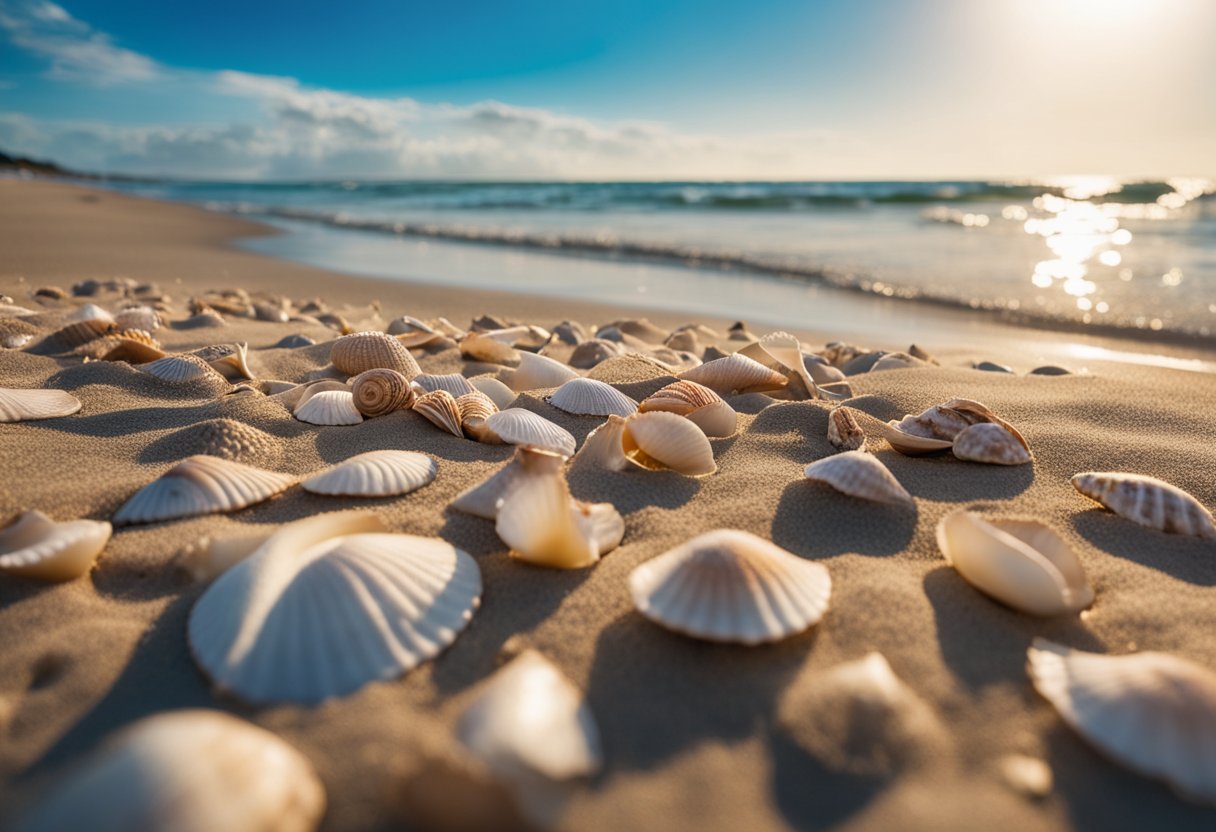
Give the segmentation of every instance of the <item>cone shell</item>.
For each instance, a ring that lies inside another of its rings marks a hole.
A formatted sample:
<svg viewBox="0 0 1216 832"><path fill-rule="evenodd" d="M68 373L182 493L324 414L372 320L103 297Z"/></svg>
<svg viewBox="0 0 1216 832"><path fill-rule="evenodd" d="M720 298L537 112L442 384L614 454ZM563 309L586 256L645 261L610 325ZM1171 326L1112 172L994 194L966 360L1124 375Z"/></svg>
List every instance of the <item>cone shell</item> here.
<svg viewBox="0 0 1216 832"><path fill-rule="evenodd" d="M504 443L516 445L529 445L560 453L568 457L574 455L576 444L574 436L561 427L534 413L520 408L509 408L491 415L486 421L486 427Z"/></svg>
<svg viewBox="0 0 1216 832"><path fill-rule="evenodd" d="M329 359L338 370L348 376L355 376L368 370L380 368L396 370L408 380L419 374L420 370L415 360L406 347L392 336L382 332L360 332L342 336L334 340Z"/></svg>
<svg viewBox="0 0 1216 832"><path fill-rule="evenodd" d="M1101 504L1115 513L1140 525L1163 531L1209 539L1216 538L1216 530L1211 513L1190 494L1177 487L1156 478L1136 474L1113 472L1089 472L1074 475L1070 480L1078 492Z"/></svg>
<svg viewBox="0 0 1216 832"><path fill-rule="evenodd" d="M323 426L347 426L362 423L363 417L355 406L353 394L343 388L342 390L323 390L303 399L295 409L293 415L297 420L311 424Z"/></svg>
<svg viewBox="0 0 1216 832"><path fill-rule="evenodd" d="M304 480L301 484L304 490L321 495L381 497L407 494L432 482L437 474L437 464L432 458L420 453L395 450L376 450L354 456Z"/></svg>
<svg viewBox="0 0 1216 832"><path fill-rule="evenodd" d="M831 591L831 579L826 569L818 563L803 560L770 542L743 531L721 529L701 535L637 567L630 576L630 587L635 606L642 614L668 629L705 640L754 644L777 641L803 631L817 623L826 611Z"/></svg>
<svg viewBox="0 0 1216 832"><path fill-rule="evenodd" d="M199 455L188 458L134 494L111 518L115 524L143 523L235 511L268 499L287 489L296 481L293 476L259 469L240 463L208 456Z"/></svg>
<svg viewBox="0 0 1216 832"><path fill-rule="evenodd" d="M491 399L499 410L503 410L509 408L517 398L517 394L505 384L497 379L489 376L480 376L469 380L470 385Z"/></svg>
<svg viewBox="0 0 1216 832"><path fill-rule="evenodd" d="M579 374L566 365L551 358L533 353L524 352L519 355L520 362L508 382L511 389L520 392L538 389L556 388L573 379L579 378Z"/></svg>
<svg viewBox="0 0 1216 832"><path fill-rule="evenodd" d="M846 451L855 450L865 450L865 434L858 421L852 408L844 407L838 407L829 412L828 419L827 437L830 444L837 449Z"/></svg>
<svg viewBox="0 0 1216 832"><path fill-rule="evenodd" d="M81 409L81 402L70 394L64 391L52 389L28 389L0 388L0 423L56 418L74 414Z"/></svg>
<svg viewBox="0 0 1216 832"><path fill-rule="evenodd" d="M560 472L566 461L566 456L537 448L522 446L516 448L512 461L484 481L462 492L450 505L452 509L490 520L496 519L500 502L511 492L520 481L532 476L544 476Z"/></svg>
<svg viewBox="0 0 1216 832"><path fill-rule="evenodd" d="M0 572L51 581L65 581L74 579L88 572L110 538L112 530L110 523L87 520L56 522L38 510L26 511L12 523L0 530Z"/></svg>
<svg viewBox="0 0 1216 832"><path fill-rule="evenodd" d="M359 374L352 379L351 388L354 406L366 418L378 417L410 406L416 395L410 381L394 369L376 368Z"/></svg>
<svg viewBox="0 0 1216 832"><path fill-rule="evenodd" d="M602 556L618 546L624 534L624 519L609 503L587 504L572 499L563 475L559 471L520 479L500 503L496 519L496 532L510 548L512 557L537 565L566 569L576 569L594 565Z"/></svg>
<svg viewBox="0 0 1216 832"><path fill-rule="evenodd" d="M768 368L748 357L736 353L726 357L714 360L680 373L679 378L695 382L711 389L720 395L729 395L751 392L771 392L785 387L788 381L784 375Z"/></svg>
<svg viewBox="0 0 1216 832"><path fill-rule="evenodd" d="M804 473L807 478L825 483L841 493L866 500L888 504L915 506L914 500L882 462L872 455L862 451L852 450L824 458L808 465Z"/></svg>
<svg viewBox="0 0 1216 832"><path fill-rule="evenodd" d="M190 611L187 637L196 662L218 687L254 704L285 702L311 704L353 692L371 681L394 679L446 648L467 625L479 603L482 586L479 569L471 557L439 539L359 531L380 524L373 514L354 513L323 515L286 525L253 554L218 577Z"/></svg>
<svg viewBox="0 0 1216 832"><path fill-rule="evenodd" d="M733 435L737 427L737 414L719 395L709 388L692 381L681 380L662 388L639 404L639 412L669 412L683 416L698 426L707 437L725 437Z"/></svg>
<svg viewBox="0 0 1216 832"><path fill-rule="evenodd" d="M948 563L967 581L981 591L1012 608L1034 615L1049 616L1077 613L1093 604L1094 596L1079 559L1067 542L1049 527L1036 521L986 518L966 510L958 510L946 516L937 526L937 542Z"/></svg>
<svg viewBox="0 0 1216 832"><path fill-rule="evenodd" d="M628 459L643 467L657 470L668 468L689 476L702 476L714 473L717 469L710 443L700 428L686 419L671 413L659 412L638 413L626 421L622 444L623 450Z"/></svg>
<svg viewBox="0 0 1216 832"><path fill-rule="evenodd" d="M1087 653L1037 638L1028 651L1028 672L1036 690L1047 699L1070 727L1111 759L1142 775L1165 781L1182 796L1209 805L1216 805L1216 674L1202 666L1167 654L1147 652L1116 656Z"/></svg>
<svg viewBox="0 0 1216 832"><path fill-rule="evenodd" d="M148 717L123 730L61 781L16 825L19 832L58 832L87 829L96 832L124 832L128 830L175 830L179 832L257 832L272 829L282 832L310 832L318 826L326 805L323 787L307 758L276 736L254 725L216 710L179 710Z"/></svg>
<svg viewBox="0 0 1216 832"><path fill-rule="evenodd" d="M614 471L622 471L631 464L629 459L625 454L623 446L627 420L619 416L611 415L605 423L588 434L581 447L571 461L572 467L586 467Z"/></svg>
<svg viewBox="0 0 1216 832"><path fill-rule="evenodd" d="M462 375L458 373L441 375L421 374L413 379L414 384L418 385L424 392L432 392L438 390L445 390L455 398L476 391L473 385Z"/></svg>
<svg viewBox="0 0 1216 832"><path fill-rule="evenodd" d="M577 377L564 382L547 401L555 407L565 412L578 415L610 416L608 415L629 416L638 410L638 403L606 383L592 379Z"/></svg>
<svg viewBox="0 0 1216 832"><path fill-rule="evenodd" d="M1031 453L1008 431L996 423L980 423L967 427L956 436L953 445L954 456L963 460L992 464L1007 465L1022 465L1032 461Z"/></svg>
<svg viewBox="0 0 1216 832"><path fill-rule="evenodd" d="M460 411L455 398L445 390L436 390L420 396L416 399L412 407L415 412L421 415L437 427L455 436L463 437Z"/></svg>

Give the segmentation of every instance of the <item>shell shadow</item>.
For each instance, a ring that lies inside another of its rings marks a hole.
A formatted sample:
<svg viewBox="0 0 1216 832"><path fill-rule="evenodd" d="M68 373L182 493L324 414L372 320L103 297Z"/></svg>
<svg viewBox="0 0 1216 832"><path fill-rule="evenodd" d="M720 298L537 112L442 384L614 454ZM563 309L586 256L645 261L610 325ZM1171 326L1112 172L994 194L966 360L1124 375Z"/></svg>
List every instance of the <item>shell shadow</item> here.
<svg viewBox="0 0 1216 832"><path fill-rule="evenodd" d="M1096 508L1073 515L1072 523L1076 531L1095 548L1144 566L1160 570L1180 580L1202 586L1216 586L1216 560L1212 556L1212 542L1180 535L1167 533L1143 527L1101 508Z"/></svg>
<svg viewBox="0 0 1216 832"><path fill-rule="evenodd" d="M352 426L312 427L315 432L315 448L322 459L331 464L343 461L353 456L367 451L389 449L423 452L441 459L459 462L482 461L502 462L510 458L514 451L513 446L484 444L448 433L435 426L416 413L400 411L371 419Z"/></svg>
<svg viewBox="0 0 1216 832"><path fill-rule="evenodd" d="M892 555L905 549L916 531L918 514L914 508L875 503L843 495L824 484L801 479L790 484L783 490L773 517L771 535L773 542L795 553L816 557L824 557L848 552L869 555ZM857 534L858 527L866 529L866 535Z"/></svg>
<svg viewBox="0 0 1216 832"><path fill-rule="evenodd" d="M592 502L609 502L624 516L648 507L656 507L672 509L685 505L701 490L702 484L699 479L682 475L672 471L646 471L631 467L619 472L578 467L567 470L567 477L573 496L581 500Z"/></svg>
<svg viewBox="0 0 1216 832"><path fill-rule="evenodd" d="M1033 464L1014 466L989 465L958 460L949 453L911 458L892 451L876 455L914 496L941 502L962 503L979 500L1011 498L1025 491L1032 485L1035 475ZM952 466L958 475L944 470L944 466Z"/></svg>
<svg viewBox="0 0 1216 832"><path fill-rule="evenodd" d="M784 732L776 731L770 740L773 775L772 787L777 807L793 828L805 830L833 828L863 808L891 783L892 777L855 774L833 770L808 753Z"/></svg>

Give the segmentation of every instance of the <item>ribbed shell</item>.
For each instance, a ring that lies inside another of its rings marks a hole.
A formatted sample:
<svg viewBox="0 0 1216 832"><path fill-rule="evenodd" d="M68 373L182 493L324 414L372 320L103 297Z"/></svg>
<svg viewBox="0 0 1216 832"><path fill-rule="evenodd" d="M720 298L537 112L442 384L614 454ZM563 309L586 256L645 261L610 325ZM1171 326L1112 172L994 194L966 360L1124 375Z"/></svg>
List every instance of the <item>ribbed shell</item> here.
<svg viewBox="0 0 1216 832"><path fill-rule="evenodd" d="M365 417L372 418L384 415L410 406L417 395L408 379L396 370L381 368L364 371L352 379L351 390L355 407Z"/></svg>
<svg viewBox="0 0 1216 832"><path fill-rule="evenodd" d="M717 530L699 536L637 567L630 576L630 587L635 606L643 615L674 631L706 640L752 644L777 641L807 629L819 621L828 607L832 580L823 565L802 559L750 533L734 530Z"/></svg>
<svg viewBox="0 0 1216 832"><path fill-rule="evenodd" d="M448 391L440 389L430 392L418 397L411 408L437 427L455 436L463 437L460 410L455 398Z"/></svg>
<svg viewBox="0 0 1216 832"><path fill-rule="evenodd" d="M496 530L501 540L510 548L512 557L537 565L565 569L575 569L589 567L621 543L625 529L623 518L609 503L589 504L572 500L564 476L559 472L519 479L512 490L502 500L496 516Z"/></svg>
<svg viewBox="0 0 1216 832"><path fill-rule="evenodd" d="M336 339L331 348L330 359L336 369L348 376L355 376L370 369L383 368L396 370L409 380L421 373L417 363L406 347L387 333L373 331L353 333Z"/></svg>
<svg viewBox="0 0 1216 832"><path fill-rule="evenodd" d="M438 472L435 460L421 453L395 450L375 450L354 456L306 479L301 484L305 491L324 495L381 497L407 494L432 482Z"/></svg>
<svg viewBox="0 0 1216 832"><path fill-rule="evenodd" d="M1156 478L1137 474L1113 472L1089 472L1075 475L1070 480L1078 492L1101 504L1115 513L1140 525L1159 530L1210 539L1216 537L1216 530L1211 513L1191 495L1179 488Z"/></svg>
<svg viewBox="0 0 1216 832"><path fill-rule="evenodd" d="M679 378L695 382L711 389L720 395L728 395L751 392L765 392L779 390L787 385L788 379L783 375L764 366L755 360L739 354L733 354L728 356L708 362L679 374Z"/></svg>
<svg viewBox="0 0 1216 832"><path fill-rule="evenodd" d="M161 325L161 318L159 313L153 308L146 306L139 306L120 311L113 319L119 330L132 329L141 330L151 333L157 331Z"/></svg>
<svg viewBox="0 0 1216 832"><path fill-rule="evenodd" d="M322 426L347 426L361 423L364 418L355 406L352 393L345 390L325 390L311 395L295 408L294 417L299 421Z"/></svg>
<svg viewBox="0 0 1216 832"><path fill-rule="evenodd" d="M1186 798L1216 806L1216 672L1168 654L1147 652L1116 656L1087 653L1037 638L1028 652L1028 672L1037 691L1053 705L1065 722L1091 744L1117 762L1141 774L1164 781Z"/></svg>
<svg viewBox="0 0 1216 832"><path fill-rule="evenodd" d="M882 462L872 455L862 451L852 450L821 459L808 465L804 473L807 478L825 483L841 493L866 500L897 505L914 505L914 500Z"/></svg>
<svg viewBox="0 0 1216 832"><path fill-rule="evenodd" d="M252 703L290 702L311 704L353 692L371 681L394 679L445 649L467 625L479 603L482 586L479 569L472 557L441 540L398 534L368 533L331 537L333 521L326 517L292 524L274 535L256 552L221 575L196 603L189 616L188 639L196 661L218 687Z"/></svg>
<svg viewBox="0 0 1216 832"><path fill-rule="evenodd" d="M63 417L78 412L82 406L80 401L67 392L53 389L28 389L0 388L0 422L15 422Z"/></svg>
<svg viewBox="0 0 1216 832"><path fill-rule="evenodd" d="M291 475L263 470L236 462L203 455L188 458L134 494L112 517L114 524L144 523L238 510L265 500L287 489L297 480Z"/></svg>
<svg viewBox="0 0 1216 832"><path fill-rule="evenodd" d="M461 425L464 432L472 438L480 440L485 439L493 441L497 439L485 424L488 417L499 411L496 405L488 396L476 391L462 395L455 400L461 417Z"/></svg>
<svg viewBox="0 0 1216 832"><path fill-rule="evenodd" d="M0 530L0 571L25 577L56 581L71 580L88 572L110 538L112 530L110 523L87 520L56 522L38 510L24 512L15 522Z"/></svg>
<svg viewBox="0 0 1216 832"><path fill-rule="evenodd" d="M686 419L671 413L659 412L637 413L626 420L622 442L622 448L627 458L639 466L655 470L667 468L689 476L702 476L714 473L717 469L711 444L699 427Z"/></svg>
<svg viewBox="0 0 1216 832"><path fill-rule="evenodd" d="M140 365L139 369L144 372L172 385L187 385L198 386L202 391L218 392L228 389L230 385L227 380L203 359L193 355L185 354L167 356L147 364Z"/></svg>
<svg viewBox="0 0 1216 832"><path fill-rule="evenodd" d="M462 492L449 506L454 510L491 520L496 518L500 501L507 496L522 479L532 476L542 476L560 472L566 459L564 455L529 447L517 447L512 461L482 482Z"/></svg>
<svg viewBox="0 0 1216 832"><path fill-rule="evenodd" d="M555 407L565 412L578 415L610 416L608 415L629 416L638 410L638 403L606 383L592 379L577 377L564 382L547 401Z"/></svg>
<svg viewBox="0 0 1216 832"><path fill-rule="evenodd" d="M531 445L560 453L568 457L574 454L576 446L575 438L566 430L533 412L518 408L510 408L491 415L486 421L486 427L504 443L516 445Z"/></svg>
<svg viewBox="0 0 1216 832"><path fill-rule="evenodd" d="M458 397L474 391L475 389L468 379L458 373L440 375L420 374L413 379L413 383L419 386L426 392L432 392L438 390L443 390L449 393L454 397Z"/></svg>
<svg viewBox="0 0 1216 832"><path fill-rule="evenodd" d="M734 435L737 425L737 415L733 408L711 389L692 381L680 380L661 389L640 403L639 412L668 412L683 416L698 426L706 436L723 437Z"/></svg>
<svg viewBox="0 0 1216 832"><path fill-rule="evenodd" d="M39 351L68 351L118 329L110 319L89 319L72 323L57 330L51 334L39 344Z"/></svg>
<svg viewBox="0 0 1216 832"><path fill-rule="evenodd" d="M100 359L106 361L124 361L130 364L147 364L166 357L166 353L158 347L136 339L116 336L107 336L86 346L81 349L91 349L93 345L104 346L105 351L101 353Z"/></svg>
<svg viewBox="0 0 1216 832"><path fill-rule="evenodd" d="M1032 461L1031 453L1008 431L996 423L978 423L963 430L954 438L953 449L954 456L963 460L990 464L1009 465L1022 465Z"/></svg>
<svg viewBox="0 0 1216 832"><path fill-rule="evenodd" d="M527 352L521 352L519 364L507 383L514 390L520 392L538 389L556 388L573 379L579 378L578 373L566 365L549 357Z"/></svg>

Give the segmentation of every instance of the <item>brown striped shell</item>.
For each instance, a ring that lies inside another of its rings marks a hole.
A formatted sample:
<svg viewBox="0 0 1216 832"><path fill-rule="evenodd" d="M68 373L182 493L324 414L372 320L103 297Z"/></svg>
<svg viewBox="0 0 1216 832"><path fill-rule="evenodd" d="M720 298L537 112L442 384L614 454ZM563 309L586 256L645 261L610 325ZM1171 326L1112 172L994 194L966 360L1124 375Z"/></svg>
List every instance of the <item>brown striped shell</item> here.
<svg viewBox="0 0 1216 832"><path fill-rule="evenodd" d="M414 401L416 394L408 379L398 371L386 368L375 368L359 374L352 380L351 387L355 406L363 416L371 418L384 415L402 408L409 407Z"/></svg>
<svg viewBox="0 0 1216 832"><path fill-rule="evenodd" d="M368 370L382 368L395 370L409 380L420 374L420 368L406 347L387 333L375 331L347 334L334 341L329 358L339 371L349 376L355 376Z"/></svg>
<svg viewBox="0 0 1216 832"><path fill-rule="evenodd" d="M487 418L500 410L497 406L486 394L477 391L458 396L455 401L461 417L461 424L464 432L472 438L479 440L487 436L485 424Z"/></svg>
<svg viewBox="0 0 1216 832"><path fill-rule="evenodd" d="M463 437L460 410L455 398L445 390L436 390L418 397L412 406L413 410L441 429L455 436Z"/></svg>

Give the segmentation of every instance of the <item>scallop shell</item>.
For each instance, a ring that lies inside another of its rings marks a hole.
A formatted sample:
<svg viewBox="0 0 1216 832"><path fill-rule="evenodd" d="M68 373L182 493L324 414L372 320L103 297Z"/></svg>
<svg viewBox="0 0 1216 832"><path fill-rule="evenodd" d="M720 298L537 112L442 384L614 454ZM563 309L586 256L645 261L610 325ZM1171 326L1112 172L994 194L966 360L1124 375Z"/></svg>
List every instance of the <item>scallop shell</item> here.
<svg viewBox="0 0 1216 832"><path fill-rule="evenodd" d="M549 403L562 411L577 415L610 416L608 415L629 416L638 410L638 403L606 383L592 379L577 377L563 383L548 399Z"/></svg>
<svg viewBox="0 0 1216 832"><path fill-rule="evenodd" d="M507 409L512 405L518 396L515 392L498 379L488 376L479 376L469 380L471 386L491 399L499 410Z"/></svg>
<svg viewBox="0 0 1216 832"><path fill-rule="evenodd" d="M568 457L574 454L576 447L576 440L569 432L550 421L530 411L519 408L510 408L493 414L485 420L488 431L506 444L521 445L530 445L560 453Z"/></svg>
<svg viewBox="0 0 1216 832"><path fill-rule="evenodd" d="M1094 595L1079 559L1067 542L1049 527L1037 521L992 519L961 509L944 517L937 526L937 542L948 563L967 581L981 591L1012 608L1031 614L1045 617L1079 612L1093 603Z"/></svg>
<svg viewBox="0 0 1216 832"><path fill-rule="evenodd" d="M152 333L158 330L162 323L160 313L148 306L138 306L122 310L113 318L118 329L132 329L141 330Z"/></svg>
<svg viewBox="0 0 1216 832"><path fill-rule="evenodd" d="M204 360L194 355L170 355L147 364L139 365L140 370L171 385L189 385L198 386L200 390L217 393L227 390L230 386L227 380Z"/></svg>
<svg viewBox="0 0 1216 832"><path fill-rule="evenodd" d="M962 460L1001 465L1022 465L1032 461L1032 455L1009 431L994 423L981 423L970 426L956 436L953 445L954 456Z"/></svg>
<svg viewBox="0 0 1216 832"><path fill-rule="evenodd" d="M323 426L347 426L361 423L364 419L355 405L352 393L346 390L323 390L305 398L295 409L293 415L297 420L311 424Z"/></svg>
<svg viewBox="0 0 1216 832"><path fill-rule="evenodd" d="M89 319L69 324L59 329L49 335L38 344L38 352L61 352L73 349L117 330L117 326L109 319Z"/></svg>
<svg viewBox="0 0 1216 832"><path fill-rule="evenodd" d="M197 455L188 458L134 494L113 516L112 522L116 524L143 523L235 511L268 499L289 488L296 480L294 476L259 469L236 462L203 455Z"/></svg>
<svg viewBox="0 0 1216 832"><path fill-rule="evenodd" d="M82 406L80 401L67 392L53 389L32 389L0 388L0 423L56 418L71 415L80 411Z"/></svg>
<svg viewBox="0 0 1216 832"><path fill-rule="evenodd" d="M769 392L781 389L787 385L788 381L784 375L768 368L748 357L736 353L726 357L714 360L680 373L679 378L695 382L711 389L720 395L728 395L751 392Z"/></svg>
<svg viewBox="0 0 1216 832"><path fill-rule="evenodd" d="M560 472L566 461L566 456L537 448L522 446L516 448L512 461L484 481L462 492L449 506L454 510L491 520L496 519L500 502L524 479L535 476L545 476Z"/></svg>
<svg viewBox="0 0 1216 832"><path fill-rule="evenodd" d="M737 412L714 391L693 381L681 380L662 388L641 402L638 408L640 412L664 411L683 416L698 426L707 437L726 437L734 434L737 427Z"/></svg>
<svg viewBox="0 0 1216 832"><path fill-rule="evenodd" d="M865 450L866 437L855 416L855 411L851 408L842 406L834 409L828 414L827 438L830 444L837 449L846 451L855 450Z"/></svg>
<svg viewBox="0 0 1216 832"><path fill-rule="evenodd" d="M486 425L486 420L499 410L494 402L487 396L477 391L462 395L456 399L456 404L461 417L461 425L464 432L471 437L480 440L484 439L494 443L497 437L491 436L492 432Z"/></svg>
<svg viewBox="0 0 1216 832"><path fill-rule="evenodd" d="M801 559L770 542L743 531L721 529L703 534L637 567L630 576L630 588L635 606L643 615L669 629L698 638L714 641L754 644L777 641L805 630L820 621L827 608L831 590L831 576L821 564Z"/></svg>
<svg viewBox="0 0 1216 832"><path fill-rule="evenodd" d="M20 832L57 832L88 829L97 832L122 832L126 830L174 830L178 832L257 832L272 829L282 832L310 832L319 825L325 808L324 788L306 757L272 733L219 711L180 709L148 717L123 730L51 789L16 826Z"/></svg>
<svg viewBox="0 0 1216 832"><path fill-rule="evenodd" d="M1211 513L1191 495L1179 488L1156 478L1136 474L1112 472L1088 472L1074 475L1070 480L1077 491L1123 517L1148 528L1209 539L1216 538L1216 530Z"/></svg>
<svg viewBox="0 0 1216 832"><path fill-rule="evenodd" d="M520 392L538 389L556 388L571 380L580 378L577 372L566 365L551 358L533 353L524 352L519 355L519 364L507 381L512 390Z"/></svg>
<svg viewBox="0 0 1216 832"><path fill-rule="evenodd" d="M808 465L804 473L807 478L825 483L841 493L862 499L889 504L915 506L914 500L883 463L872 455L857 449L821 459Z"/></svg>
<svg viewBox="0 0 1216 832"><path fill-rule="evenodd" d="M462 375L458 373L441 375L421 374L414 378L413 382L426 392L433 392L437 390L445 390L455 398L476 391L473 385Z"/></svg>
<svg viewBox="0 0 1216 832"><path fill-rule="evenodd" d="M572 467L586 467L614 471L622 471L632 463L625 454L623 445L627 419L611 414L606 422L588 434L581 447L571 461Z"/></svg>
<svg viewBox="0 0 1216 832"><path fill-rule="evenodd" d="M88 572L110 538L112 531L110 523L87 520L55 522L37 509L22 513L14 522L0 530L0 571L25 577L54 581L72 580Z"/></svg>
<svg viewBox="0 0 1216 832"><path fill-rule="evenodd" d="M230 460L249 462L261 462L276 461L282 457L283 445L278 438L248 424L228 418L222 418L204 421L175 432L168 439L177 454L204 454Z"/></svg>
<svg viewBox="0 0 1216 832"><path fill-rule="evenodd" d="M638 465L655 470L667 468L689 476L702 476L712 474L717 470L712 447L701 429L686 419L671 413L659 412L637 413L626 421L622 442L623 451L628 459Z"/></svg>
<svg viewBox="0 0 1216 832"><path fill-rule="evenodd" d="M1028 651L1028 672L1036 690L1053 705L1065 722L1091 744L1117 762L1145 776L1163 780L1185 798L1216 806L1216 673L1184 659L1152 651L1119 656L1087 653L1037 638Z"/></svg>
<svg viewBox="0 0 1216 832"><path fill-rule="evenodd" d="M464 437L461 425L461 414L455 398L445 390L436 390L417 397L412 407L413 411L422 416L439 428L458 437Z"/></svg>
<svg viewBox="0 0 1216 832"><path fill-rule="evenodd" d="M372 514L317 516L285 526L253 554L219 576L191 609L187 635L195 660L219 688L252 703L289 702L311 704L353 692L369 682L396 678L449 646L468 623L478 605L482 587L479 569L472 557L441 540L400 534L359 533L369 523L379 523Z"/></svg>
<svg viewBox="0 0 1216 832"><path fill-rule="evenodd" d="M409 380L395 370L384 368L376 368L359 374L352 379L351 388L354 406L364 417L371 418L382 416L400 409L408 408L417 396Z"/></svg>
<svg viewBox="0 0 1216 832"><path fill-rule="evenodd" d="M537 565L565 569L584 568L595 564L602 556L618 546L624 534L624 520L610 503L588 504L573 500L563 475L559 472L521 478L499 504L496 520L496 530L501 540L510 547L512 557Z"/></svg>
<svg viewBox="0 0 1216 832"><path fill-rule="evenodd" d="M406 347L386 333L372 331L354 333L340 337L333 342L330 353L330 359L336 369L348 376L354 376L371 369L383 368L396 370L408 380L421 373L417 363Z"/></svg>
<svg viewBox="0 0 1216 832"><path fill-rule="evenodd" d="M436 461L422 453L394 450L376 450L356 455L301 482L302 488L310 493L337 496L357 496L378 497L404 495L433 482L437 472Z"/></svg>
<svg viewBox="0 0 1216 832"><path fill-rule="evenodd" d="M122 361L132 364L148 364L164 358L168 355L160 348L135 339L116 337L107 337L94 343L100 344L104 341L108 348L99 358L105 361Z"/></svg>

